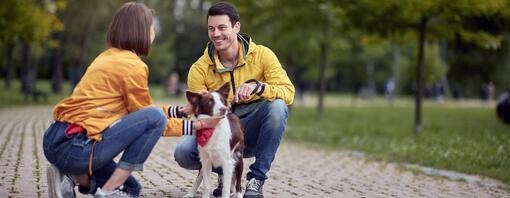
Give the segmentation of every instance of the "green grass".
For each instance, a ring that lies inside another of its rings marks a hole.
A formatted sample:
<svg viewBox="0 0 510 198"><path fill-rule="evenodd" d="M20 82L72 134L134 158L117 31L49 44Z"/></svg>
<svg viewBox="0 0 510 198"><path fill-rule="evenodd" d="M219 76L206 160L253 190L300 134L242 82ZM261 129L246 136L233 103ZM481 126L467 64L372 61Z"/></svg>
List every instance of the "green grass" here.
<svg viewBox="0 0 510 198"><path fill-rule="evenodd" d="M316 112L315 107L297 106L292 108L285 137L287 140L303 142L319 145L330 148L361 151L378 160L413 163L472 174L478 174L501 180L505 183L510 184L510 127L498 122L494 109L485 105L467 105L461 102L457 106L455 103L437 104L429 102L425 103L423 111L423 132L417 136L413 131L414 113L414 106L405 104L391 106L378 100L372 102L360 101L367 104L357 105L337 105L333 107L327 107L324 112L323 118L319 120L315 118ZM341 104L341 99L337 103Z"/></svg>
<svg viewBox="0 0 510 198"><path fill-rule="evenodd" d="M37 90L42 91L48 94L46 102L39 98L39 102L35 102L31 96L26 104L24 100L24 95L20 91L21 84L19 80L15 80L11 82L10 88L5 88L4 84L4 79L0 77L0 86L2 87L0 93L0 108L21 106L44 105L54 105L64 98L71 94L71 84L67 81L62 84L62 91L57 94L51 92L51 83L47 80L38 80L36 84ZM163 86L156 85L150 87L151 96L156 100L161 99L166 102L165 94L164 91Z"/></svg>
<svg viewBox="0 0 510 198"><path fill-rule="evenodd" d="M41 80L37 81L36 89L39 91L43 91L47 93L47 100L44 102L42 98L36 103L31 96L26 104L24 100L24 95L20 91L21 84L19 80L15 80L11 82L11 86L9 88L5 88L4 78L0 78L1 82L0 84L1 88L0 97L0 108L5 107L17 106L38 105L53 105L63 98L71 93L70 83L62 83L62 90L60 94L55 94L51 92L51 83L47 80Z"/></svg>

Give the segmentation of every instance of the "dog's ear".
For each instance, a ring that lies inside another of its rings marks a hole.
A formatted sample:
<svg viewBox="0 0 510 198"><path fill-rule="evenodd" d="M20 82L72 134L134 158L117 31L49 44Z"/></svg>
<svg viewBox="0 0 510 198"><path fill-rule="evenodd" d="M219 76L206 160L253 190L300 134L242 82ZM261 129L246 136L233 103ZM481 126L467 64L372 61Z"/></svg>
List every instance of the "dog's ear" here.
<svg viewBox="0 0 510 198"><path fill-rule="evenodd" d="M198 102L202 96L201 94L195 93L190 91L186 91L186 97L188 101L192 106L196 106L198 103Z"/></svg>
<svg viewBox="0 0 510 198"><path fill-rule="evenodd" d="M220 95L226 99L226 97L227 99L229 94L230 88L230 83L228 82L226 83L220 87L217 91Z"/></svg>

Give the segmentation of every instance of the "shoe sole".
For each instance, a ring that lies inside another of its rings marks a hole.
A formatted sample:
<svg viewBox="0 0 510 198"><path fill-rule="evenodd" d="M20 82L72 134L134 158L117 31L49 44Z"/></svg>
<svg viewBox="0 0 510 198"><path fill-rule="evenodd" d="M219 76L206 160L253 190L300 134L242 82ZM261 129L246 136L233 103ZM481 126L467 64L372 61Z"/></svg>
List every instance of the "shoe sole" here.
<svg viewBox="0 0 510 198"><path fill-rule="evenodd" d="M264 196L262 195L248 195L246 196L246 195L242 197L244 198L264 198Z"/></svg>
<svg viewBox="0 0 510 198"><path fill-rule="evenodd" d="M53 166L55 165L50 164L47 169L47 173L48 189L48 194L49 198L63 198L63 197L59 189L60 188L59 183L61 176L59 172L57 170L56 172L56 167Z"/></svg>

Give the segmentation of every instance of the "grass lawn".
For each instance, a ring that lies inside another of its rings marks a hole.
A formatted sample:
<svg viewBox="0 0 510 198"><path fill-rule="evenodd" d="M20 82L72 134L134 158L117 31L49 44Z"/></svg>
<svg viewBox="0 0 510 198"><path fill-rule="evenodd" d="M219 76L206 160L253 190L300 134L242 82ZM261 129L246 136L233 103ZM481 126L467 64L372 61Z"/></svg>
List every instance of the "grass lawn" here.
<svg viewBox="0 0 510 198"><path fill-rule="evenodd" d="M36 89L43 92L47 93L47 98L45 102L41 97L37 103L36 103L31 96L28 98L28 102L26 104L24 100L24 95L20 92L21 88L21 84L19 80L12 80L10 88L5 88L4 84L4 79L0 77L0 84L1 88L0 97L0 107L20 106L33 105L53 105L57 103L61 99L70 94L71 92L70 84L66 83L62 84L62 89L61 93L57 94L51 93L51 83L47 80L41 80L37 81L36 85Z"/></svg>
<svg viewBox="0 0 510 198"><path fill-rule="evenodd" d="M421 134L413 134L414 108L412 99L403 99L390 106L383 99L367 100L353 99L343 96L333 96L326 99L326 106L322 119L316 119L316 109L308 105L296 105L291 111L285 136L287 140L309 143L335 149L344 149L360 151L372 158L380 160L413 163L444 169L473 174L478 174L500 180L505 183L510 184L510 127L503 124L497 120L494 105L489 104L485 105L472 101L437 103L430 101L424 102L423 115L423 130Z"/></svg>

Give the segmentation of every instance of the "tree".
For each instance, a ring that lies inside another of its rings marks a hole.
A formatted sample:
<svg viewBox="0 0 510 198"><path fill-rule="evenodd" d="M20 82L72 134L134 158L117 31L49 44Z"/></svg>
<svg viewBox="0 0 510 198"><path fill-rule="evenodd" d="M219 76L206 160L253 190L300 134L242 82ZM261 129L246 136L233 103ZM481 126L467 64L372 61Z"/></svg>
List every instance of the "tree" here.
<svg viewBox="0 0 510 198"><path fill-rule="evenodd" d="M10 82L13 76L12 58L13 54L13 50L17 43L23 43L24 45L23 49L28 56L29 54L30 44L40 45L49 40L50 33L58 31L62 29L62 24L51 11L51 7L54 2L49 3L32 0L21 1L13 0L5 0L0 3L0 16L3 20L0 20L0 42L5 51L6 67L5 87L10 88ZM30 60L23 61L28 64ZM27 64L25 69L30 69ZM28 60L31 57L27 56Z"/></svg>
<svg viewBox="0 0 510 198"><path fill-rule="evenodd" d="M174 52L175 56L174 62L168 64L171 66L165 73L168 75L172 70L180 75L184 77L186 76L190 66L201 56L208 41L207 30L206 11L203 1L194 2L190 1L184 1L180 6L175 8L173 17L174 19L174 26L171 33L175 36L172 48ZM180 79L186 79L185 77Z"/></svg>
<svg viewBox="0 0 510 198"><path fill-rule="evenodd" d="M51 41L48 45L51 54L50 57L51 77L52 93L61 93L61 84L63 79L62 54L62 48L61 44L62 38L62 32L63 28L59 28L58 30L52 32L51 37ZM58 19L60 21L62 21L62 11L66 6L68 2L60 0L53 2L55 7L52 11Z"/></svg>
<svg viewBox="0 0 510 198"><path fill-rule="evenodd" d="M331 62L341 58L342 51L346 51L345 46L346 42L342 42L339 31L342 26L341 17L342 13L340 7L336 6L327 0L305 1L296 2L291 0L281 0L277 1L265 0L258 1L242 1L236 2L236 4L241 16L241 29L253 35L257 35L257 42L266 45L273 49L286 68L295 84L299 85L304 82L312 85L317 82L319 89L319 98L317 106L317 119L322 117L324 105L324 97L328 80L334 74L331 67L329 66ZM336 52L335 56L329 55L333 52Z"/></svg>
<svg viewBox="0 0 510 198"><path fill-rule="evenodd" d="M482 31L465 28L463 25L463 19L475 16L484 16L496 14L509 15L509 2L504 0L496 0L488 2L483 0L470 0L448 1L433 0L413 1L385 0L387 1L373 0L362 0L356 1L338 2L347 7L348 18L355 26L363 29L370 33L388 37L413 31L417 33L418 37L418 45L415 104L415 133L420 133L422 130L421 105L423 90L422 82L424 59L424 50L426 41L445 39L452 39L455 35L459 35L463 39L490 48L498 48L502 37Z"/></svg>

